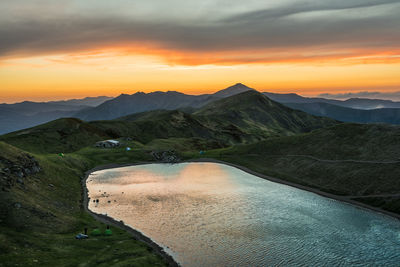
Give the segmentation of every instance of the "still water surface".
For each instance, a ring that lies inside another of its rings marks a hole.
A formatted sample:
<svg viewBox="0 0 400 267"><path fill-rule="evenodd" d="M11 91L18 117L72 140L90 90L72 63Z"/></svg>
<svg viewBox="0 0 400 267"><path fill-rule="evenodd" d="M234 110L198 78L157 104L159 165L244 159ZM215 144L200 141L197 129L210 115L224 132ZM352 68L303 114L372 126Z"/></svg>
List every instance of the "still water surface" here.
<svg viewBox="0 0 400 267"><path fill-rule="evenodd" d="M179 164L152 164L103 170L92 173L87 180L90 200L89 208L94 212L108 215L138 230L162 246L183 266L400 266L400 221L383 215L359 208L292 187L268 181L226 165L213 163L183 163ZM98 203L92 201L99 198Z"/></svg>

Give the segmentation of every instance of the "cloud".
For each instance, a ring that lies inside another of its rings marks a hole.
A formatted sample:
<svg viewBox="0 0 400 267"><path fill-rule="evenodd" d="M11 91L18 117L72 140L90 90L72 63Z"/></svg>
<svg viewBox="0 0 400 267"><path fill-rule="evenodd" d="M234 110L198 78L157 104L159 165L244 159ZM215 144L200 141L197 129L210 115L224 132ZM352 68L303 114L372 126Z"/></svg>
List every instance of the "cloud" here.
<svg viewBox="0 0 400 267"><path fill-rule="evenodd" d="M343 100L351 98L361 98L376 99L380 99L396 101L400 101L400 91L390 92L375 92L361 91L363 92L347 93L342 93L336 94L324 93L319 95L319 97L327 98L332 99L336 99Z"/></svg>
<svg viewBox="0 0 400 267"><path fill-rule="evenodd" d="M119 8L112 8L107 0L91 2L93 7L83 4L68 5L66 1L61 1L56 5L44 0L39 1L41 5L31 5L24 8L17 8L19 0L4 0L1 4L4 8L0 9L0 57L18 57L18 56L85 51L107 47L123 48L134 52L136 48L146 47L162 51L167 58L167 51L182 54L175 58L183 58L192 53L193 60L212 61L236 61L243 62L274 61L279 54L287 54L282 58L324 58L333 53L343 54L342 57L367 56L372 52L377 54L392 51L399 54L400 40L400 3L396 1L362 1L358 0L338 1L289 1L271 1L274 5L262 7L259 1L251 1L251 11L244 9L238 1L232 1L229 7L226 1L205 1L204 7L199 3L181 7L177 1L147 1L146 5L138 1L126 1L120 0L113 3ZM159 10L160 5L165 8L165 13ZM222 55L215 59L218 52ZM219 9L232 11L214 11Z"/></svg>

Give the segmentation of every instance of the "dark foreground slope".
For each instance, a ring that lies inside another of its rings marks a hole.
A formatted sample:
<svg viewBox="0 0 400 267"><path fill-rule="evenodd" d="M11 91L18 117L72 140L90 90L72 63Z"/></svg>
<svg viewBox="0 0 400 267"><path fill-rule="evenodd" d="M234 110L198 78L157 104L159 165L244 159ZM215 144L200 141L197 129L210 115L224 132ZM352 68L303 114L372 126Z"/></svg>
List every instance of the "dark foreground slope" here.
<svg viewBox="0 0 400 267"><path fill-rule="evenodd" d="M153 253L151 248L145 244L137 241L130 235L119 229L112 227L113 236L92 236L87 240L75 240L74 236L87 227L90 233L93 229L98 228L103 232L107 226L95 220L84 211L82 204L82 190L81 181L85 171L93 167L111 161L99 151L89 156L84 156L77 154L67 154L64 158L54 154L34 154L26 152L4 143L0 143L0 266L108 266L114 265L127 266L164 266L168 264L160 257ZM134 152L129 155L122 155L124 151L115 151L112 162L122 163L147 160L146 155Z"/></svg>

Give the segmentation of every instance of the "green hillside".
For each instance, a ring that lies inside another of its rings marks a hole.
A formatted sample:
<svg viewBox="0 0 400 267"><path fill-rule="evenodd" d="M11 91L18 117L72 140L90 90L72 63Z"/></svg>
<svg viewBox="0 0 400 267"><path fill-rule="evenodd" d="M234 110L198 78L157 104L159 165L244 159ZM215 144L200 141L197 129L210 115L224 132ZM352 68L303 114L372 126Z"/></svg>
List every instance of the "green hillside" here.
<svg viewBox="0 0 400 267"><path fill-rule="evenodd" d="M255 138L259 140L273 136L292 135L297 133L308 132L312 130L336 124L339 122L326 118L313 116L303 112L294 110L271 100L264 95L256 91L248 91L210 103L194 113L203 124L213 129L224 128L234 128L239 129Z"/></svg>
<svg viewBox="0 0 400 267"><path fill-rule="evenodd" d="M92 144L96 141L110 138L110 134L106 130L108 129L101 129L92 124L84 122L78 119L72 118L63 118L31 128L7 134L0 137L0 141L4 141L10 144L25 150L37 153L50 153L71 152Z"/></svg>
<svg viewBox="0 0 400 267"><path fill-rule="evenodd" d="M273 138L247 145L239 145L225 149L209 151L206 156L245 166L252 170L298 184L304 185L338 195L348 196L352 199L373 205L400 214L400 127L396 126L352 124L341 124L334 126L316 130L310 133L293 136ZM188 158L197 157L199 155L187 153Z"/></svg>
<svg viewBox="0 0 400 267"><path fill-rule="evenodd" d="M92 237L87 240L76 240L75 235L82 232L86 226L90 231L97 228L104 232L106 226L95 220L82 209L82 189L81 180L86 170L98 165L111 162L122 163L147 160L149 156L138 151L125 155L123 149L113 151L112 156L108 151L85 149L79 154L66 154L64 158L54 154L45 155L28 153L0 141L0 184L2 192L0 198L0 265L9 266L107 266L119 264L123 266L167 266L166 262L156 255L152 253L152 249L143 243L137 241L129 234L119 229L112 227L113 235ZM40 170L36 172L35 166L39 166Z"/></svg>

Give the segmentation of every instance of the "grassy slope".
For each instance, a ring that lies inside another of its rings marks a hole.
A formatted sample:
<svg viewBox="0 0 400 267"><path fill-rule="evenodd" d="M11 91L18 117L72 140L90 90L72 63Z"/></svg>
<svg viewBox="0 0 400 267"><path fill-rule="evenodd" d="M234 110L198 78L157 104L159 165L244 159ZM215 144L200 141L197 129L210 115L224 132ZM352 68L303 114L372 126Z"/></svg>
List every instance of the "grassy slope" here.
<svg viewBox="0 0 400 267"><path fill-rule="evenodd" d="M106 226L96 221L82 209L81 202L82 189L80 181L86 170L98 165L111 162L123 163L148 160L149 156L141 151L135 150L128 154L123 149L109 150L87 148L75 153L68 154L63 158L53 154L33 154L38 161L42 169L38 174L25 177L23 185L17 183L12 187L10 192L1 192L2 216L0 224L0 265L11 266L17 264L21 266L39 265L52 266L108 266L112 265L147 266L166 266L165 262L157 256L144 244L135 240L126 232L113 228L113 235L109 237L101 236L79 241L73 238L86 227L90 230L98 226L103 232ZM22 151L0 141L0 156L14 161L26 152ZM20 204L20 208L16 208L16 203Z"/></svg>
<svg viewBox="0 0 400 267"><path fill-rule="evenodd" d="M4 141L27 151L38 153L51 153L70 152L75 151L83 147L91 145L96 141L106 139L111 137L108 132L93 125L74 118L67 118L65 119L60 119L44 124L31 128L7 134L0 137L0 141Z"/></svg>
<svg viewBox="0 0 400 267"><path fill-rule="evenodd" d="M380 164L349 162L340 162L347 159L366 161L395 161L400 160L400 128L393 126L348 124L339 125L296 136L275 138L248 145L239 145L229 148L209 151L203 156L219 159L244 166L257 172L276 177L299 184L309 186L327 192L346 196L354 196L355 200L360 201L395 212L400 214L400 197L378 197L374 198L364 197L369 195L400 194L400 163L388 164ZM324 162L299 155L305 155L328 160L340 160L337 162ZM187 158L199 157L198 153L189 153L185 153Z"/></svg>
<svg viewBox="0 0 400 267"><path fill-rule="evenodd" d="M313 116L301 111L294 110L271 100L264 95L256 91L248 91L240 94L213 102L193 113L201 122L209 127L218 129L223 128L235 128L239 129L245 134L255 137L253 141L264 139L272 136L291 135L298 133L306 132L323 127L330 126L339 122L326 118Z"/></svg>

